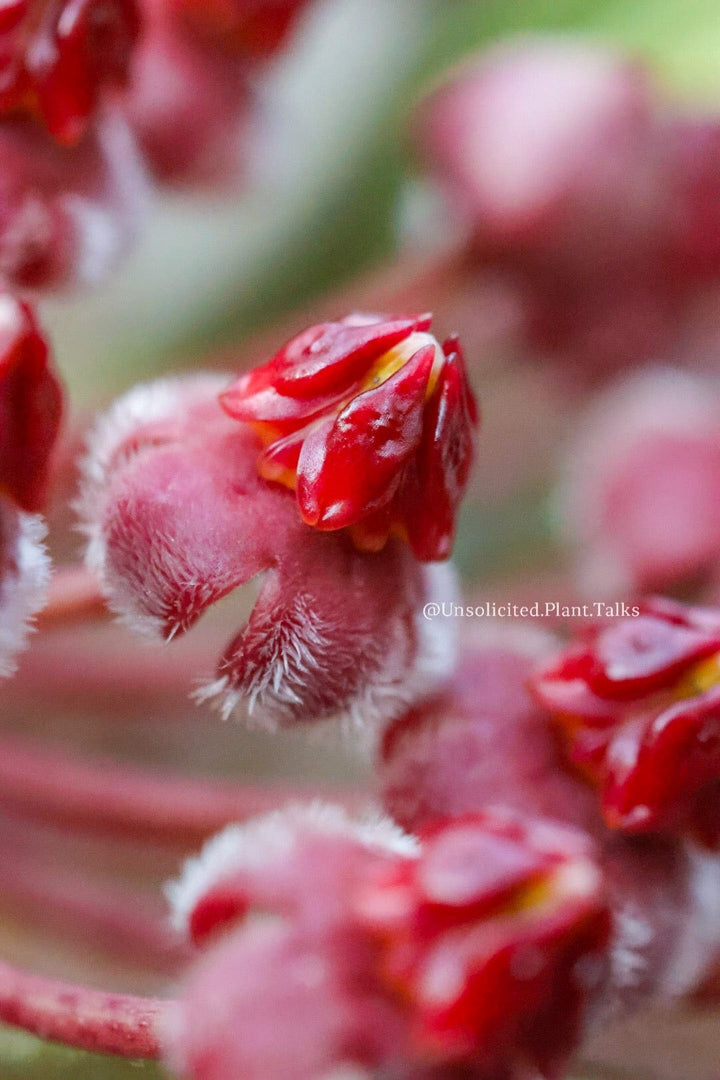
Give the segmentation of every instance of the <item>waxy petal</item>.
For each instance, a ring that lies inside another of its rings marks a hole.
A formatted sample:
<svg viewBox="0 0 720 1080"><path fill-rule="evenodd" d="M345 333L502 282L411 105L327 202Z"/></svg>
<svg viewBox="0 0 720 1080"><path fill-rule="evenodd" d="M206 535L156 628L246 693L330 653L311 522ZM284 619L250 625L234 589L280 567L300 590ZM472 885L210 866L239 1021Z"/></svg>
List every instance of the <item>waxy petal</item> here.
<svg viewBox="0 0 720 1080"><path fill-rule="evenodd" d="M427 384L435 357L435 347L426 346L392 376L380 385L357 396L332 423L326 422L311 431L304 443L298 463L298 500L303 518L307 523L322 529L338 529L355 523L367 514L387 504L394 494L400 481L400 471L419 446L422 434L423 415L422 410Z"/></svg>

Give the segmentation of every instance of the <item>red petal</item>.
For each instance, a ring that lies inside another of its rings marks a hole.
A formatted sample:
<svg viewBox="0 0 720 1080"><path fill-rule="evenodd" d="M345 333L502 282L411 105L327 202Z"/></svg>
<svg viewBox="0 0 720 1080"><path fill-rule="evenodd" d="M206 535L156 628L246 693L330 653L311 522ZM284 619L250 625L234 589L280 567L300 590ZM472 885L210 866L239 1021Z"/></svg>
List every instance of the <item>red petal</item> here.
<svg viewBox="0 0 720 1080"><path fill-rule="evenodd" d="M62 409L62 394L59 381L49 364L47 346L37 327L30 308L5 294L0 300L0 488L9 494L21 509L33 512L40 509L44 500L48 479L50 456L59 429Z"/></svg>
<svg viewBox="0 0 720 1080"><path fill-rule="evenodd" d="M407 528L409 542L416 557L424 561L447 559L452 549L457 511L464 492L474 455L475 439L473 416L477 415L473 396L467 384L459 354L451 354L441 371L436 388L426 408L425 425L415 464L408 471L400 498L402 518Z"/></svg>
<svg viewBox="0 0 720 1080"><path fill-rule="evenodd" d="M298 465L298 500L305 523L324 529L338 529L355 523L363 517L387 504L398 488L402 468L418 448L422 434L425 391L435 357L435 346L422 347L403 367L378 387L357 396L335 420L318 425L305 440Z"/></svg>
<svg viewBox="0 0 720 1080"><path fill-rule="evenodd" d="M364 325L328 324L325 333L300 355L295 357L294 363L278 375L275 385L280 393L306 398L337 391L341 388L347 388L361 378L371 364L389 350L407 338L416 328L416 319L406 319L391 322L385 321Z"/></svg>
<svg viewBox="0 0 720 1080"><path fill-rule="evenodd" d="M635 752L630 752L628 733L620 732L615 745L617 761L613 762L613 746L608 757L609 774L602 805L609 824L626 830L639 831L681 827L691 818L696 801L704 790L720 781L720 685L693 699L683 701L664 711L639 733Z"/></svg>

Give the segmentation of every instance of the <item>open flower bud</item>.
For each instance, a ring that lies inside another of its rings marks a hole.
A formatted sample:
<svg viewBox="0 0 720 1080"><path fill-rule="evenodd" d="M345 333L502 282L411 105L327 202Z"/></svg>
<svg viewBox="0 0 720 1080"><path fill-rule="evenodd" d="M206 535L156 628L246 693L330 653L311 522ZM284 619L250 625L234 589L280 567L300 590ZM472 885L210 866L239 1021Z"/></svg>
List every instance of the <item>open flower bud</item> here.
<svg viewBox="0 0 720 1080"><path fill-rule="evenodd" d="M592 626L579 642L568 647L533 674L530 685L536 700L552 712L566 743L568 760L600 791L603 814L608 826L631 833L655 832L690 836L716 850L720 841L720 611L683 606L666 600L651 600L640 606L639 614Z"/></svg>
<svg viewBox="0 0 720 1080"><path fill-rule="evenodd" d="M600 992L605 971L609 919L592 853L580 834L535 820L485 813L439 823L412 842L384 823L354 827L336 813L299 814L295 809L227 833L204 860L205 886L198 864L190 867L190 925L197 924L196 909L212 910L213 896L238 899L235 916L225 920L225 932L191 975L168 1036L169 1059L191 1080L227 1080L238 1075L267 1080L294 1075L307 1080L345 1066L435 1078L454 1068L479 1077L524 1078L528 1064L545 1076L554 1075L577 1043L588 1003ZM241 922L246 912L272 914L274 923ZM212 1006L222 985L223 1009ZM272 1038L263 1027L272 1016Z"/></svg>
<svg viewBox="0 0 720 1080"><path fill-rule="evenodd" d="M100 576L111 606L133 625L167 639L187 630L209 606L264 571L264 579L249 621L228 646L220 660L216 677L199 696L216 699L224 716L244 699L257 719L282 723L344 715L365 723L389 718L431 689L453 664L452 629L421 618L425 602L452 591L452 579L445 567L424 567L417 562L407 545L393 540L379 553L360 553L344 533L325 534L302 523L291 491L261 479L255 465L263 447L253 430L230 419L217 402L226 381L216 376L199 376L136 387L100 420L91 441L81 508L90 540L88 563Z"/></svg>
<svg viewBox="0 0 720 1080"><path fill-rule="evenodd" d="M229 416L253 425L265 447L257 462L260 476L295 490L303 522L325 532L349 528L359 550L380 551L392 533L406 539L416 557L424 561L443 560L451 555L456 517L473 458L477 412L458 343L453 339L441 347L429 333L431 316L389 319L359 315L312 327L291 340L270 362L242 376L220 398Z"/></svg>

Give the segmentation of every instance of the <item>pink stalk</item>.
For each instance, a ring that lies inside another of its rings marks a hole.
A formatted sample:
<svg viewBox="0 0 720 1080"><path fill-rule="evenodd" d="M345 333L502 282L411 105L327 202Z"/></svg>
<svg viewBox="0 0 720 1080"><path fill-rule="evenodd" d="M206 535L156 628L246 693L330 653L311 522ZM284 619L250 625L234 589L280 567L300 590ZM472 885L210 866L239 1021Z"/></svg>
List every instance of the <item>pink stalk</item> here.
<svg viewBox="0 0 720 1080"><path fill-rule="evenodd" d="M42 859L34 855L12 853L12 858L0 863L0 904L18 912L22 919L81 940L86 948L99 948L104 953L158 974L176 975L190 956L189 950L169 926L164 904L154 902L139 891L81 878L73 871L64 871L57 864L57 859Z"/></svg>
<svg viewBox="0 0 720 1080"><path fill-rule="evenodd" d="M36 625L40 629L98 618L105 618L109 614L96 577L81 565L69 565L57 569L51 578L47 603L37 618Z"/></svg>
<svg viewBox="0 0 720 1080"><path fill-rule="evenodd" d="M81 760L70 754L26 740L5 736L0 741L0 804L27 817L71 826L76 829L186 845L200 841L230 823L266 812L289 800L307 796L301 789L289 790L250 784L242 786L222 781L200 780L176 774L164 774L103 760Z"/></svg>
<svg viewBox="0 0 720 1080"><path fill-rule="evenodd" d="M160 1053L158 1028L169 1004L163 1000L99 991L78 985L31 974L0 962L0 1020L43 1038L93 1052L132 1058L156 1059Z"/></svg>

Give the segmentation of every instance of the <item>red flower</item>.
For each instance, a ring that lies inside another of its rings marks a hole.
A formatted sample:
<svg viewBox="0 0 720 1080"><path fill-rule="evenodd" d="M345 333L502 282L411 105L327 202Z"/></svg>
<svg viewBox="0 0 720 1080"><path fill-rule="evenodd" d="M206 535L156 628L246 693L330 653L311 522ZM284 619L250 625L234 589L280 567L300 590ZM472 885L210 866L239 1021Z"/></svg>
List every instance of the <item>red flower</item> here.
<svg viewBox="0 0 720 1080"><path fill-rule="evenodd" d="M532 676L531 688L536 698L553 712L567 740L569 758L600 790L606 824L629 832L689 833L712 848L720 845L720 613L657 599L644 603L638 616L595 625L580 643L571 646Z"/></svg>
<svg viewBox="0 0 720 1080"><path fill-rule="evenodd" d="M525 1077L528 1064L545 1076L556 1075L580 1036L586 1005L602 991L610 926L599 873L582 834L537 820L484 812L437 824L414 840L385 822L352 824L335 810L316 806L292 809L221 833L172 891L183 922L203 940L212 932L217 942L190 977L168 1045L170 1060L193 1080L228 1080L239 1075L272 1080L291 1074L305 1080L347 1065L432 1079L453 1070L480 1077ZM272 936L259 936L257 920L242 921L248 911L272 913ZM222 986L223 1009L213 1007Z"/></svg>
<svg viewBox="0 0 720 1080"><path fill-rule="evenodd" d="M128 75L130 59L140 28L139 14L134 0L13 0L3 8L0 18L0 40L3 56L3 82L0 94L0 114L5 115L22 114L37 117L60 143L73 144L81 137L104 89L125 84Z"/></svg>
<svg viewBox="0 0 720 1080"><path fill-rule="evenodd" d="M416 557L426 562L449 557L455 532L455 518L473 460L477 409L467 379L459 344L452 338L441 347L429 333L431 316L388 319L356 314L337 322L315 325L293 339L266 364L244 375L221 396L221 403L231 417L252 424L266 446L257 464L261 476L295 490L302 518L308 524L326 532L350 527L355 545L362 550L381 550L391 533L406 538Z"/></svg>

